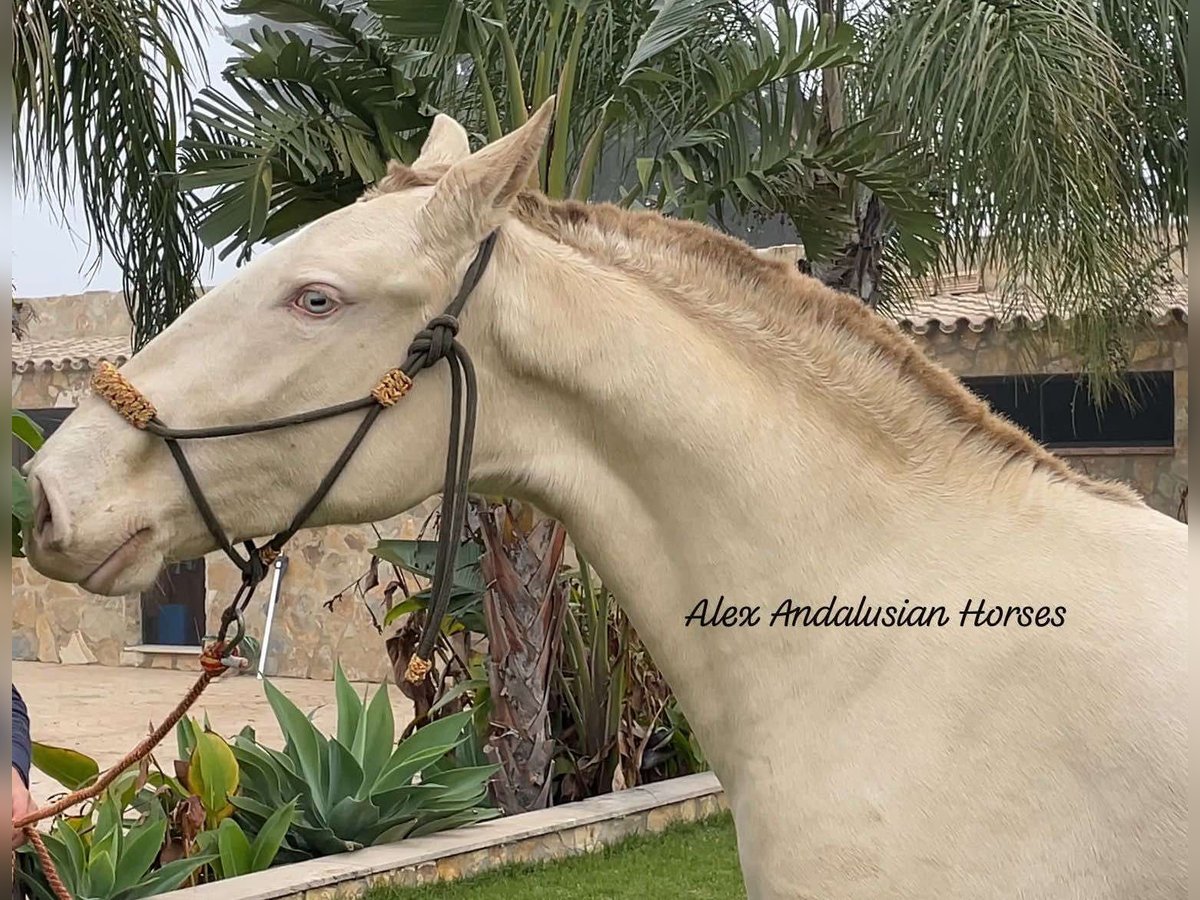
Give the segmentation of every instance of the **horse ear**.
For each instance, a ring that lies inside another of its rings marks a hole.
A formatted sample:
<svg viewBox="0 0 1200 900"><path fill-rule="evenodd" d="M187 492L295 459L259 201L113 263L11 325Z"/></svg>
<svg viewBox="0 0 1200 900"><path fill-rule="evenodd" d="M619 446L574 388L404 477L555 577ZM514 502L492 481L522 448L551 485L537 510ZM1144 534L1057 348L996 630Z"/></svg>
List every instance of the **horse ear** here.
<svg viewBox="0 0 1200 900"><path fill-rule="evenodd" d="M477 243L500 224L519 192L527 187L547 137L553 115L555 99L553 95L518 129L453 165L438 182L423 212L423 233L433 246L452 251L458 257L467 246Z"/></svg>
<svg viewBox="0 0 1200 900"><path fill-rule="evenodd" d="M449 116L439 113L433 121L429 133L420 153L412 167L416 171L431 170L456 164L470 156L470 150L467 132L458 122Z"/></svg>

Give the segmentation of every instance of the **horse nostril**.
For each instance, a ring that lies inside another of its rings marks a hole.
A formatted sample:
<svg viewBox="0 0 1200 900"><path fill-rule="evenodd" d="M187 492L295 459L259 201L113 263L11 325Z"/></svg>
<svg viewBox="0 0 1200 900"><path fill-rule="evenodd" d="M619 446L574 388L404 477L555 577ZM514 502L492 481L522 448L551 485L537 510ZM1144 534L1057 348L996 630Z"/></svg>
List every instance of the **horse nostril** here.
<svg viewBox="0 0 1200 900"><path fill-rule="evenodd" d="M61 529L54 515L53 508L45 483L38 476L34 475L29 478L29 484L35 505L32 526L32 531L34 538L38 544L51 549L60 549L62 541L62 535L58 533Z"/></svg>
<svg viewBox="0 0 1200 900"><path fill-rule="evenodd" d="M39 499L34 518L34 532L41 539L47 539L51 536L47 533L52 529L53 523L53 517L48 498L43 490Z"/></svg>

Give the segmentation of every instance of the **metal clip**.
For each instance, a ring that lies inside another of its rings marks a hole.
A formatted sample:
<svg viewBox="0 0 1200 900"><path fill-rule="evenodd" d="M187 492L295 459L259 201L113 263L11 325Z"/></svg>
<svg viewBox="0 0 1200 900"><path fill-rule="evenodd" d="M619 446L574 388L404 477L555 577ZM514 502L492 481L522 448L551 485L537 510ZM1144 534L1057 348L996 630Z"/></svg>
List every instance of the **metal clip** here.
<svg viewBox="0 0 1200 900"><path fill-rule="evenodd" d="M245 636L245 626L242 614L239 610L234 610L231 617L228 609L222 618L222 623L216 639L228 653L236 649ZM236 631L232 638L226 637L231 624L236 624Z"/></svg>

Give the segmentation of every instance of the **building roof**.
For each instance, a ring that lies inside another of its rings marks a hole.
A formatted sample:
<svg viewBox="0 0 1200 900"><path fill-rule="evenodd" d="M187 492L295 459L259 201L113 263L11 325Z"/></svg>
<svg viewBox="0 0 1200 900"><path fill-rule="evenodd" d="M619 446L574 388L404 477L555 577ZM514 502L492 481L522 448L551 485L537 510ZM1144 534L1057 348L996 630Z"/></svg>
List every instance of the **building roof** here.
<svg viewBox="0 0 1200 900"><path fill-rule="evenodd" d="M11 346L12 352L12 369L15 374L43 369L64 370L81 370L93 368L101 361L108 361L118 365L128 360L132 354L130 339L126 337L93 335L80 337L59 339L13 338Z"/></svg>
<svg viewBox="0 0 1200 900"><path fill-rule="evenodd" d="M1047 316L1044 308L1018 311L1001 319L1005 312L996 298L977 290L949 291L938 292L909 302L895 316L902 330L922 336L936 331L948 334L964 331L981 332L993 328L1007 331L1022 327L1037 329L1045 323ZM1150 305L1151 322L1158 327L1177 322L1188 324L1188 300L1186 284L1174 283Z"/></svg>
<svg viewBox="0 0 1200 900"><path fill-rule="evenodd" d="M1047 318L1046 309L1004 310L999 300L983 289L983 280L978 273L944 275L924 280L920 288L926 295L899 303L892 315L903 331L921 336L938 332L949 334L964 331L983 332L991 327L1006 331L1022 327L1036 330L1044 325ZM1172 260L1171 283L1150 308L1152 324L1163 326L1176 322L1188 324L1188 301L1187 274ZM760 255L801 265L807 256L803 244L783 244L756 250Z"/></svg>

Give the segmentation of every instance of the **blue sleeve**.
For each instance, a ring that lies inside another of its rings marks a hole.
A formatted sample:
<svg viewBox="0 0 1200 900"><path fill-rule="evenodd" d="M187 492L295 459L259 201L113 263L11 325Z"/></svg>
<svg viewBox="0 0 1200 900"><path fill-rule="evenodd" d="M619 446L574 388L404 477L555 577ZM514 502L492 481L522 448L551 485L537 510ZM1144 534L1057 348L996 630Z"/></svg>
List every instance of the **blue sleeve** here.
<svg viewBox="0 0 1200 900"><path fill-rule="evenodd" d="M31 744L28 715L26 706L21 696L14 685L12 689L12 765L20 774L28 786L31 761Z"/></svg>

